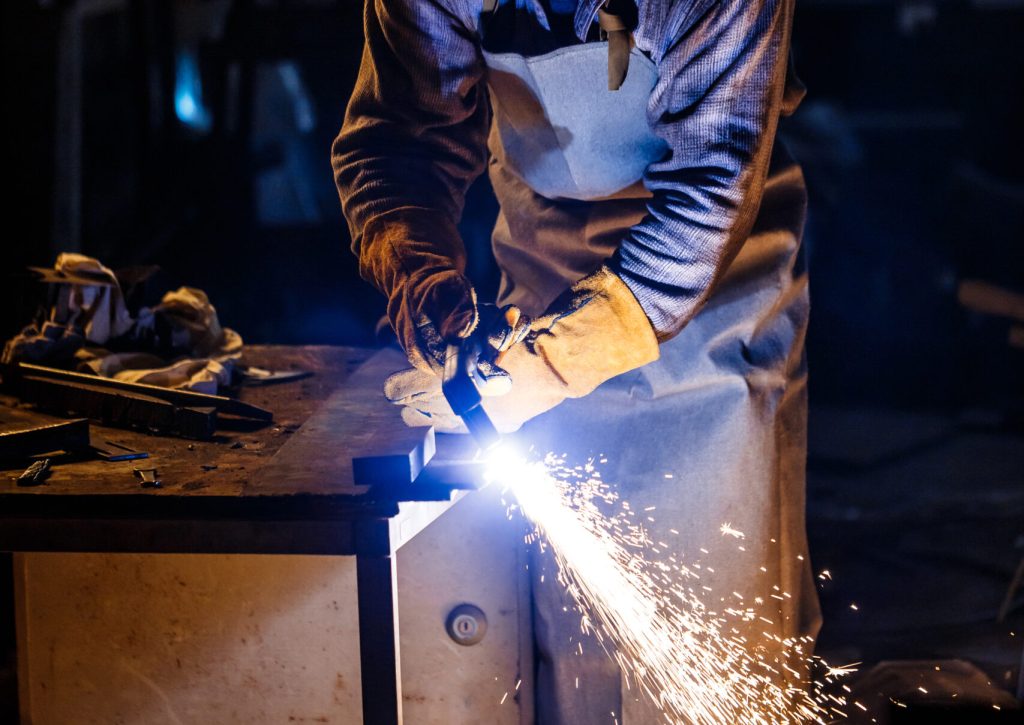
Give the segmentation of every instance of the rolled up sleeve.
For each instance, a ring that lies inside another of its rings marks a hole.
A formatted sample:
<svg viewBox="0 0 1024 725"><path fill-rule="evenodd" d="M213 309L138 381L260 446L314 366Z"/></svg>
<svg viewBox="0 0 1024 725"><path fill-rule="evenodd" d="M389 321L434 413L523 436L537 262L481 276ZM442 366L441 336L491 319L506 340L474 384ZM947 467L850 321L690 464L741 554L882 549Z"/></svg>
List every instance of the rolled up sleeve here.
<svg viewBox="0 0 1024 725"><path fill-rule="evenodd" d="M667 144L670 153L647 169L644 182L653 195L645 219L630 229L610 264L639 300L661 341L676 335L698 311L750 233L758 212L785 89L793 0L715 0L690 5L672 25L678 27L659 62L659 79L650 98L648 114L652 128Z"/></svg>

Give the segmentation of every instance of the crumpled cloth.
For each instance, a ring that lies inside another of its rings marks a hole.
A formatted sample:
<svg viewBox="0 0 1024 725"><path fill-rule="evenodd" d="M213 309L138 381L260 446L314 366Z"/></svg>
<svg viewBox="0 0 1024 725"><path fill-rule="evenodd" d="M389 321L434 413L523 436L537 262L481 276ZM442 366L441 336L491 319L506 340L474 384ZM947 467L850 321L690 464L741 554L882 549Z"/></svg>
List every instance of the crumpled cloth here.
<svg viewBox="0 0 1024 725"><path fill-rule="evenodd" d="M205 292L192 287L181 287L177 290L166 293L161 302L153 311L154 316L162 316L171 323L172 334L171 341L173 347L191 350L196 356L225 356L240 353L243 343L241 336L233 330L221 327L216 311Z"/></svg>
<svg viewBox="0 0 1024 725"><path fill-rule="evenodd" d="M63 253L56 258L55 269L66 273L106 278L110 284L61 284L54 304L44 322L28 326L5 344L0 363L28 362L56 365L115 379L214 394L230 381L234 361L240 356L244 341L236 331L221 326L215 309L204 291L186 286L166 293L158 305L140 310L137 318L130 314L115 274L96 259L79 254Z"/></svg>
<svg viewBox="0 0 1024 725"><path fill-rule="evenodd" d="M80 352L78 370L127 382L139 383L186 390L216 395L221 386L229 385L233 366L233 359L238 355L215 358L182 358L168 365L160 358L149 353L109 353L89 357L95 349L84 348Z"/></svg>
<svg viewBox="0 0 1024 725"><path fill-rule="evenodd" d="M57 271L72 274L87 274L104 277L111 282L110 286L69 284L60 286L57 303L51 311L51 322L81 329L87 341L101 344L109 339L119 337L131 329L134 322L127 308L115 274L96 259L75 253L60 253L54 266Z"/></svg>

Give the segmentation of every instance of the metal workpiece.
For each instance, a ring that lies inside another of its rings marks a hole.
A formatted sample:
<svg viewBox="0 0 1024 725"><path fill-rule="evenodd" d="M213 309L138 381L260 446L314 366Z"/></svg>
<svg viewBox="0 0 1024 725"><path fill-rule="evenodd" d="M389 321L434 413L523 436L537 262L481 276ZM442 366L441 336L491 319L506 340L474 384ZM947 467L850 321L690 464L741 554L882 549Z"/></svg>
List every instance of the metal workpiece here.
<svg viewBox="0 0 1024 725"><path fill-rule="evenodd" d="M56 451L77 452L88 448L90 440L89 423L85 418L66 421L50 420L40 423L23 413L11 421L12 427L0 431L0 460L23 459L33 456ZM15 415L14 411L4 411L8 415ZM24 419L24 426L17 425Z"/></svg>
<svg viewBox="0 0 1024 725"><path fill-rule="evenodd" d="M353 482L357 485L366 485L371 487L380 495L401 499L403 494L421 473L434 456L436 449L435 434L433 428L419 429L403 428L395 431L394 435L379 441L379 447L372 454L353 456L352 461Z"/></svg>
<svg viewBox="0 0 1024 725"><path fill-rule="evenodd" d="M453 641L462 646L471 646L480 642L486 634L488 625L486 614L478 607L472 604L460 604L451 611L446 620L446 630Z"/></svg>
<svg viewBox="0 0 1024 725"><path fill-rule="evenodd" d="M80 384L130 394L147 396L168 402L180 408L207 409L211 408L220 413L268 422L273 421L273 412L234 398L144 383L132 382L27 363L18 363L14 370L15 381L20 378L29 378L36 382L47 381L69 385Z"/></svg>
<svg viewBox="0 0 1024 725"><path fill-rule="evenodd" d="M435 441L433 428L410 428L404 425L397 410L387 404L381 393L383 382L389 375L408 363L398 350L381 350L348 378L254 476L250 488L282 494L303 493L313 490L367 500L393 502L417 500L418 494L414 482L434 456Z"/></svg>
<svg viewBox="0 0 1024 725"><path fill-rule="evenodd" d="M470 436L454 434L439 434L434 437L434 452L432 457L403 493L402 501L446 501L467 491L477 490L486 486L488 462L484 453ZM386 490L376 487L374 491Z"/></svg>

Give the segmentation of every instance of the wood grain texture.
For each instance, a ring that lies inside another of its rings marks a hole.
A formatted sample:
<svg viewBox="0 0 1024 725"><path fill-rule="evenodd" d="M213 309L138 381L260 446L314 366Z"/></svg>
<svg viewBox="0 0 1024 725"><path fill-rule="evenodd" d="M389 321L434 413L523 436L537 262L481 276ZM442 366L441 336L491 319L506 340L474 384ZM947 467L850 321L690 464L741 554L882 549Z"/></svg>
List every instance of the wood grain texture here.
<svg viewBox="0 0 1024 725"><path fill-rule="evenodd" d="M41 417L35 420L17 417L17 412L9 416L4 415L5 411L0 411L0 460L6 460L15 463L23 463L27 457L53 451L80 451L88 448L90 442L88 421L84 419L62 420L50 420Z"/></svg>
<svg viewBox="0 0 1024 725"><path fill-rule="evenodd" d="M149 462L159 468L163 489L142 490L132 473L133 461L107 462L99 460L64 462L57 460L47 485L29 489L15 487L14 479L24 466L0 464L0 511L6 502L30 496L48 498L88 497L91 501L104 497L151 497L155 499L240 498L248 495L251 478L374 351L365 349L317 346L249 346L243 356L244 363L280 370L298 369L314 371L314 375L299 381L242 389L239 396L242 400L273 411L276 423L250 430L240 423L235 430L222 430L210 441L191 441L93 425L92 438L96 441L113 440L137 450L150 452ZM17 400L0 396L0 404L18 406Z"/></svg>
<svg viewBox="0 0 1024 725"><path fill-rule="evenodd" d="M353 476L352 457L403 451L432 437L429 429L410 429L401 424L399 411L382 397L385 376L407 365L400 352L325 347L248 347L245 361L265 368L313 370L312 378L242 390L240 397L275 412L276 425L219 434L209 443L92 426L94 442L114 441L151 454L145 465L157 467L163 488L143 489L132 472L138 462L58 459L45 486L18 488L14 480L22 467L0 468L0 550L46 551L217 552L349 554L375 552L375 532L386 535L404 513L425 519L414 526L402 522L403 532L421 529L459 499L452 490L471 487L477 470L460 464L474 453L465 436L446 437L434 462L411 484L409 469L402 475L382 477L379 486L357 485Z"/></svg>
<svg viewBox="0 0 1024 725"><path fill-rule="evenodd" d="M255 476L249 488L248 495L285 495L314 492L350 496L367 495L372 487L377 496L399 500L434 452L434 434L432 428L409 428L402 422L399 409L385 400L382 389L388 375L408 367L407 359L398 350L386 349L373 354L321 407Z"/></svg>

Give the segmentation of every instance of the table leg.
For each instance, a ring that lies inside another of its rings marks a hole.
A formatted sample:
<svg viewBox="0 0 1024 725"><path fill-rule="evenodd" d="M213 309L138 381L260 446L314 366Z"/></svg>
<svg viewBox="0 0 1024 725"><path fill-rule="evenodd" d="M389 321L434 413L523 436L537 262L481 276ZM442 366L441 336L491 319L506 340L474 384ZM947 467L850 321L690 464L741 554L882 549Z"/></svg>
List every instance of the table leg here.
<svg viewBox="0 0 1024 725"><path fill-rule="evenodd" d="M394 553L388 556L357 554L357 586L363 718L364 725L402 725L402 700L398 621L397 570Z"/></svg>

